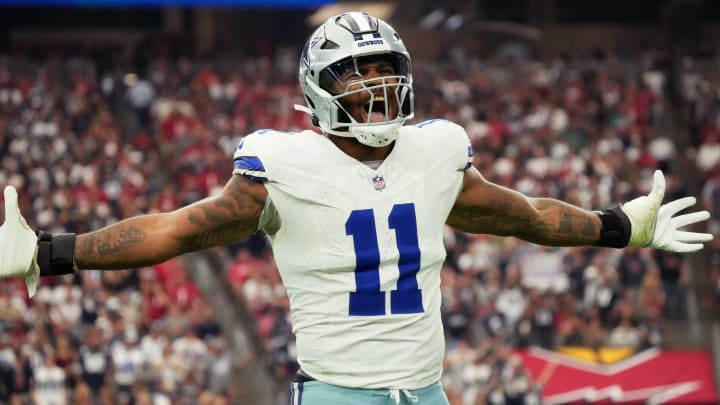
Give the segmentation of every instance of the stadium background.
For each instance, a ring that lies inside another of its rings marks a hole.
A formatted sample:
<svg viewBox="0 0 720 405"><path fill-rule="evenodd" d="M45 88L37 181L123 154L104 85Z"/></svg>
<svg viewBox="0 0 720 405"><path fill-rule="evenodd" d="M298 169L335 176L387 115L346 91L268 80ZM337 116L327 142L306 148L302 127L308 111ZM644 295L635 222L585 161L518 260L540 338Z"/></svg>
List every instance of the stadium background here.
<svg viewBox="0 0 720 405"><path fill-rule="evenodd" d="M397 28L413 56L418 120L440 116L465 124L475 148L475 165L491 180L531 195L550 195L590 208L606 207L647 191L647 180L655 167L666 170L669 196L696 195L715 218L703 227L718 235L720 209L720 4L711 0L617 1L522 0L430 1L366 3L316 1L166 0L0 0L0 185L15 184L21 192L22 209L35 229L84 232L133 214L170 210L201 198L223 185L231 169L230 154L240 137L258 128L296 130L308 126L307 118L291 108L301 101L296 80L298 53L313 26L339 10L362 9L385 18ZM717 403L720 281L720 246L717 241L698 254L680 256L643 249L542 248L515 240L464 235L448 229L443 310L448 345L443 381L453 404L632 402ZM45 281L33 301L18 280L0 282L0 403L287 404L286 383L296 368L285 293L262 235L244 243L186 256L154 267L103 273L92 271Z"/></svg>

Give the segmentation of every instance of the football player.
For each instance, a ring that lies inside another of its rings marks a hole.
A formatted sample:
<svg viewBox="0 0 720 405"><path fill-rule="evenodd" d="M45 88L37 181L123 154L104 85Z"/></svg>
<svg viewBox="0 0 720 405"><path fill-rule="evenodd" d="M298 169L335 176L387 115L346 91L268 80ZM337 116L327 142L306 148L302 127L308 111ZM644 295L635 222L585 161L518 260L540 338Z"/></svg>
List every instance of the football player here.
<svg viewBox="0 0 720 405"><path fill-rule="evenodd" d="M597 213L550 198L531 198L488 181L471 164L473 153L463 127L444 120L429 120L411 126L405 122L413 118L413 85L410 55L398 34L387 22L358 11L331 17L310 36L300 58L299 81L313 122L320 130L291 133L263 129L245 137L234 152L234 172L221 193L172 212L134 217L86 234L49 234L30 230L19 212L16 190L5 188L6 221L0 232L0 277L25 277L31 294L39 276L61 275L84 269L123 269L151 265L188 252L237 242L262 229L271 243L289 300L301 369L291 387L293 404L448 404L440 383L444 346L440 309L440 270L446 254L442 241L445 224L465 232L513 236L538 244L557 246L590 245L609 247L645 246L679 252L698 251L713 236L679 229L709 218L708 211L677 214L695 203L693 196L662 204L666 185L662 172L655 172L651 193Z"/></svg>

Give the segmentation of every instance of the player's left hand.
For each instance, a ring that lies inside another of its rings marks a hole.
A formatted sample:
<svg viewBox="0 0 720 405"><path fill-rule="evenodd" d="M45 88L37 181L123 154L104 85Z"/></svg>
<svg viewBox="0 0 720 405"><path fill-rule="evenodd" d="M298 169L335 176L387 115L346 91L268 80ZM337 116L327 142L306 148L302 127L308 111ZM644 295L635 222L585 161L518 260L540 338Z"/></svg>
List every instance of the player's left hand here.
<svg viewBox="0 0 720 405"><path fill-rule="evenodd" d="M17 190L12 186L6 186L4 190L5 216L5 221L0 228L0 278L24 277L28 288L29 296L32 297L35 293L40 271L37 261L37 255L38 247L36 234L27 224L19 209Z"/></svg>
<svg viewBox="0 0 720 405"><path fill-rule="evenodd" d="M665 179L661 170L655 170L652 190L648 195L636 198L622 205L621 209L629 218L631 225L631 235L628 246L643 247L648 247L676 252L693 252L702 249L705 243L713 239L713 234L706 233L683 231L678 229L692 224L709 219L711 214L707 211L699 211L675 216L681 211L692 206L696 203L696 197L686 197L662 204L665 191Z"/></svg>

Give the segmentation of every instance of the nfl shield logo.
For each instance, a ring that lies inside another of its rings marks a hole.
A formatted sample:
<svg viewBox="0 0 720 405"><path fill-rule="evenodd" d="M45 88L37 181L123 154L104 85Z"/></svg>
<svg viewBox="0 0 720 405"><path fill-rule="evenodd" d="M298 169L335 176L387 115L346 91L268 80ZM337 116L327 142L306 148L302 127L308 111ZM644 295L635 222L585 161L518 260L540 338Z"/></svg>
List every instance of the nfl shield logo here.
<svg viewBox="0 0 720 405"><path fill-rule="evenodd" d="M384 177L378 175L372 178L373 184L375 189L379 191L384 189L385 187Z"/></svg>

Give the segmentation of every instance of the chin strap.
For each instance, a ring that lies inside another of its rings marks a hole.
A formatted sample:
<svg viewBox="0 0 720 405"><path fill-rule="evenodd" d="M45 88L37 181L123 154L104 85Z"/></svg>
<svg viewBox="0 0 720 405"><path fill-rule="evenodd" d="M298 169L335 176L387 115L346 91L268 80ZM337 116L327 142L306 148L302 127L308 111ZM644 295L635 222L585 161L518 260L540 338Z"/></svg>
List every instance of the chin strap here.
<svg viewBox="0 0 720 405"><path fill-rule="evenodd" d="M311 109L308 107L304 105L297 104L293 104L295 105L293 106L296 111L300 111L306 113L310 115L314 115Z"/></svg>
<svg viewBox="0 0 720 405"><path fill-rule="evenodd" d="M311 116L312 122L317 127L321 128L325 134L330 134L342 137L354 138L354 135L353 135L347 131L339 131L328 129L322 129L317 115L314 114L310 108L304 105L294 104L293 107L297 111L303 112Z"/></svg>
<svg viewBox="0 0 720 405"><path fill-rule="evenodd" d="M305 113L311 116L311 119L314 126L320 127L319 121L318 117L314 114L310 108L304 105L294 104L293 106L296 111L300 111Z"/></svg>

